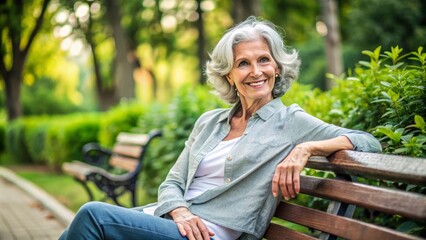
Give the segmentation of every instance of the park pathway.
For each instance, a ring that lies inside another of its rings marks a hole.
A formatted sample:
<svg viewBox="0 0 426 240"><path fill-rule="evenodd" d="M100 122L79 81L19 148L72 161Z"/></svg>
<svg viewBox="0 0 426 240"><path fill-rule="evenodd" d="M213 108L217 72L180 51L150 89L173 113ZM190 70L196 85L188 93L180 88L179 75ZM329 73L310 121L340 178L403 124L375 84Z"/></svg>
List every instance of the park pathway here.
<svg viewBox="0 0 426 240"><path fill-rule="evenodd" d="M64 218L58 217L58 209L64 210L59 215L65 213L66 217L72 217L72 215L68 216L69 212L61 208L57 208L55 201L50 198L45 196L46 192L40 192L40 189L13 174L10 170L0 167L0 240L57 240L66 225L66 220L64 223Z"/></svg>

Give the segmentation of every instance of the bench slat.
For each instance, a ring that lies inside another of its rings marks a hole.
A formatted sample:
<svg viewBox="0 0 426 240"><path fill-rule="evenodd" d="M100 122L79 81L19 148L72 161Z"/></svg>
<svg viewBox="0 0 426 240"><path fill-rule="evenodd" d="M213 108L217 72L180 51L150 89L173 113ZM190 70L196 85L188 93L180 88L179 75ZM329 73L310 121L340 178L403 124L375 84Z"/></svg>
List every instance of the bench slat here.
<svg viewBox="0 0 426 240"><path fill-rule="evenodd" d="M380 211L392 214L398 214L410 218L420 220L426 220L426 196L419 194L396 190L387 189L363 184L333 179L326 179L309 176L301 176L301 192L307 194L318 197L349 203L366 208Z"/></svg>
<svg viewBox="0 0 426 240"><path fill-rule="evenodd" d="M137 166L139 161L137 159L124 157L122 156L112 156L109 162L111 166L129 171L130 172L135 170Z"/></svg>
<svg viewBox="0 0 426 240"><path fill-rule="evenodd" d="M86 181L87 179L87 175L92 172L105 172L106 174L106 171L95 166L94 166L80 161L74 160L76 161L68 162L64 163L62 167L63 171L82 181Z"/></svg>
<svg viewBox="0 0 426 240"><path fill-rule="evenodd" d="M140 157L142 150L141 146L130 145L116 144L116 146L115 144L112 151L117 154L134 158L138 159Z"/></svg>
<svg viewBox="0 0 426 240"><path fill-rule="evenodd" d="M282 240L286 239L293 240L312 240L317 239L303 233L298 232L294 230L292 230L284 226L279 225L271 222L264 236L264 238L268 239L269 240Z"/></svg>
<svg viewBox="0 0 426 240"><path fill-rule="evenodd" d="M149 139L149 136L146 134L140 134L132 133L122 132L120 133L119 133L116 139L116 142L126 144L138 145L141 146L146 144Z"/></svg>
<svg viewBox="0 0 426 240"><path fill-rule="evenodd" d="M368 153L344 150L346 151L339 151L331 155L327 158L323 157L311 157L307 163L306 167L321 170L329 170L339 173L391 180L395 180L399 182L403 182L422 185L426 185L426 161L423 159L404 156L390 155L386 154Z"/></svg>
<svg viewBox="0 0 426 240"><path fill-rule="evenodd" d="M388 240L393 239L403 240L416 239L422 239L417 237L408 235L385 228L353 219L330 214L317 210L285 202L281 202L276 211L275 216L286 220L306 226L344 238L356 240L373 239L384 239Z"/></svg>
<svg viewBox="0 0 426 240"><path fill-rule="evenodd" d="M82 181L85 181L86 179L86 175L89 170L90 169L85 168L78 164L73 163L75 162L69 163L67 162L62 165L62 169L64 172L69 174L77 178Z"/></svg>

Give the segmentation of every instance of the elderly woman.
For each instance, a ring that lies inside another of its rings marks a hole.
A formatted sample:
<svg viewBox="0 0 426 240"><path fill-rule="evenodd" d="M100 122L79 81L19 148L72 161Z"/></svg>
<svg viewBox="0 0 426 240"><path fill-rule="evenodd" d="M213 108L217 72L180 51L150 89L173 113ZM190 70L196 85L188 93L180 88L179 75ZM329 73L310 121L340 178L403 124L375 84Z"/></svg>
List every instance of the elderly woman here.
<svg viewBox="0 0 426 240"><path fill-rule="evenodd" d="M144 207L142 212L102 203L87 203L80 209L71 225L62 235L61 239L215 239L223 240L232 239L261 239L272 217L277 204L283 197L287 200L296 196L300 189L300 180L299 176L309 157L314 155L327 156L336 151L344 149L352 149L362 151L381 151L380 143L367 133L347 129L328 124L306 113L298 105L284 106L280 98L288 89L298 74L299 62L297 52L286 50L282 39L273 24L251 17L226 32L211 54L211 61L207 63L207 71L208 81L223 100L234 105L229 109L219 109L207 112L198 119L180 156L159 188L158 203Z"/></svg>

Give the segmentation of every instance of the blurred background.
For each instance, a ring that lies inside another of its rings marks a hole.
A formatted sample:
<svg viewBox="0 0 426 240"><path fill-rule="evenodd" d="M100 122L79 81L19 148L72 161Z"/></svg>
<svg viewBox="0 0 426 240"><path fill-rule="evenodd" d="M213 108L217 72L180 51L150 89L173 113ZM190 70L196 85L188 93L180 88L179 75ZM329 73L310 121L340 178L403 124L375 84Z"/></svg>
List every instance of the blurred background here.
<svg viewBox="0 0 426 240"><path fill-rule="evenodd" d="M340 75L360 60L362 50L372 50L380 45L384 50L396 45L411 52L426 43L426 2L419 0L312 0L308 1L290 0L81 0L4 0L0 5L1 50L0 69L0 105L1 117L11 120L21 116L48 114L64 114L79 111L106 111L125 99L134 99L145 105L152 101L168 102L181 84L203 85L205 81L202 70L209 53L227 28L251 15L260 16L275 23L282 28L287 46L295 48L301 53L302 65L299 82L317 87L324 90L330 88L325 72Z"/></svg>

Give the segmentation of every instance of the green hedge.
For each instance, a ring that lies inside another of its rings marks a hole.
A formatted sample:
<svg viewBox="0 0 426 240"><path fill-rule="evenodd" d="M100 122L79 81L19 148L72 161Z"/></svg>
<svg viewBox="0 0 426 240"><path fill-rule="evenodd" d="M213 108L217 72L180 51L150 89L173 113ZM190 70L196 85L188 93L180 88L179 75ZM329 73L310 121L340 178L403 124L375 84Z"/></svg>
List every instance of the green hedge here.
<svg viewBox="0 0 426 240"><path fill-rule="evenodd" d="M374 51L362 51L369 57L369 61L361 61L349 77L342 79L336 78L337 86L326 94L333 102L333 108L334 116L340 126L366 130L378 137L384 147L384 152L388 153L421 157L426 157L426 129L424 121L426 117L426 54L421 46L417 51L402 55L402 49L398 47L392 47L390 51L381 52L381 48L377 47Z"/></svg>
<svg viewBox="0 0 426 240"><path fill-rule="evenodd" d="M135 101L136 102L122 102L119 106L114 108L110 110L104 114L100 123L100 130L98 138L98 142L107 147L111 147L113 144L118 133L123 131L132 132L137 132L137 127L141 118L147 110L146 111L147 106L145 106Z"/></svg>
<svg viewBox="0 0 426 240"><path fill-rule="evenodd" d="M99 115L93 114L77 114L65 116L49 116L31 117L23 118L13 121L6 126L6 132L5 136L6 146L5 150L10 160L8 162L15 164L24 163L43 163L55 167L60 167L61 163L70 159L81 157L80 150L82 145L88 141L97 140L97 136L99 127Z"/></svg>
<svg viewBox="0 0 426 240"><path fill-rule="evenodd" d="M19 119L10 123L6 126L5 137L5 146L6 152L11 159L13 159L14 163L28 163L32 162L29 151L26 145L25 137L24 133L25 133L25 119Z"/></svg>
<svg viewBox="0 0 426 240"><path fill-rule="evenodd" d="M86 143L89 142L97 141L99 130L100 115L96 114L79 114L69 116L59 117L50 123L46 134L44 152L48 165L58 168L65 162L82 158L81 151L82 146Z"/></svg>
<svg viewBox="0 0 426 240"><path fill-rule="evenodd" d="M5 145L4 149L7 155L7 163L15 164L28 163L34 163L45 164L55 168L59 169L63 162L69 161L82 158L81 149L84 144L90 142L99 142L106 147L111 146L119 132L124 131L137 131L137 127L144 111L138 103L122 103L117 107L106 113L79 113L60 116L37 116L21 118L9 123L3 128L0 125L0 129L5 129L4 139Z"/></svg>
<svg viewBox="0 0 426 240"><path fill-rule="evenodd" d="M7 124L5 120L0 120L0 153L4 153L5 151L6 142L5 141L6 128L6 124Z"/></svg>

